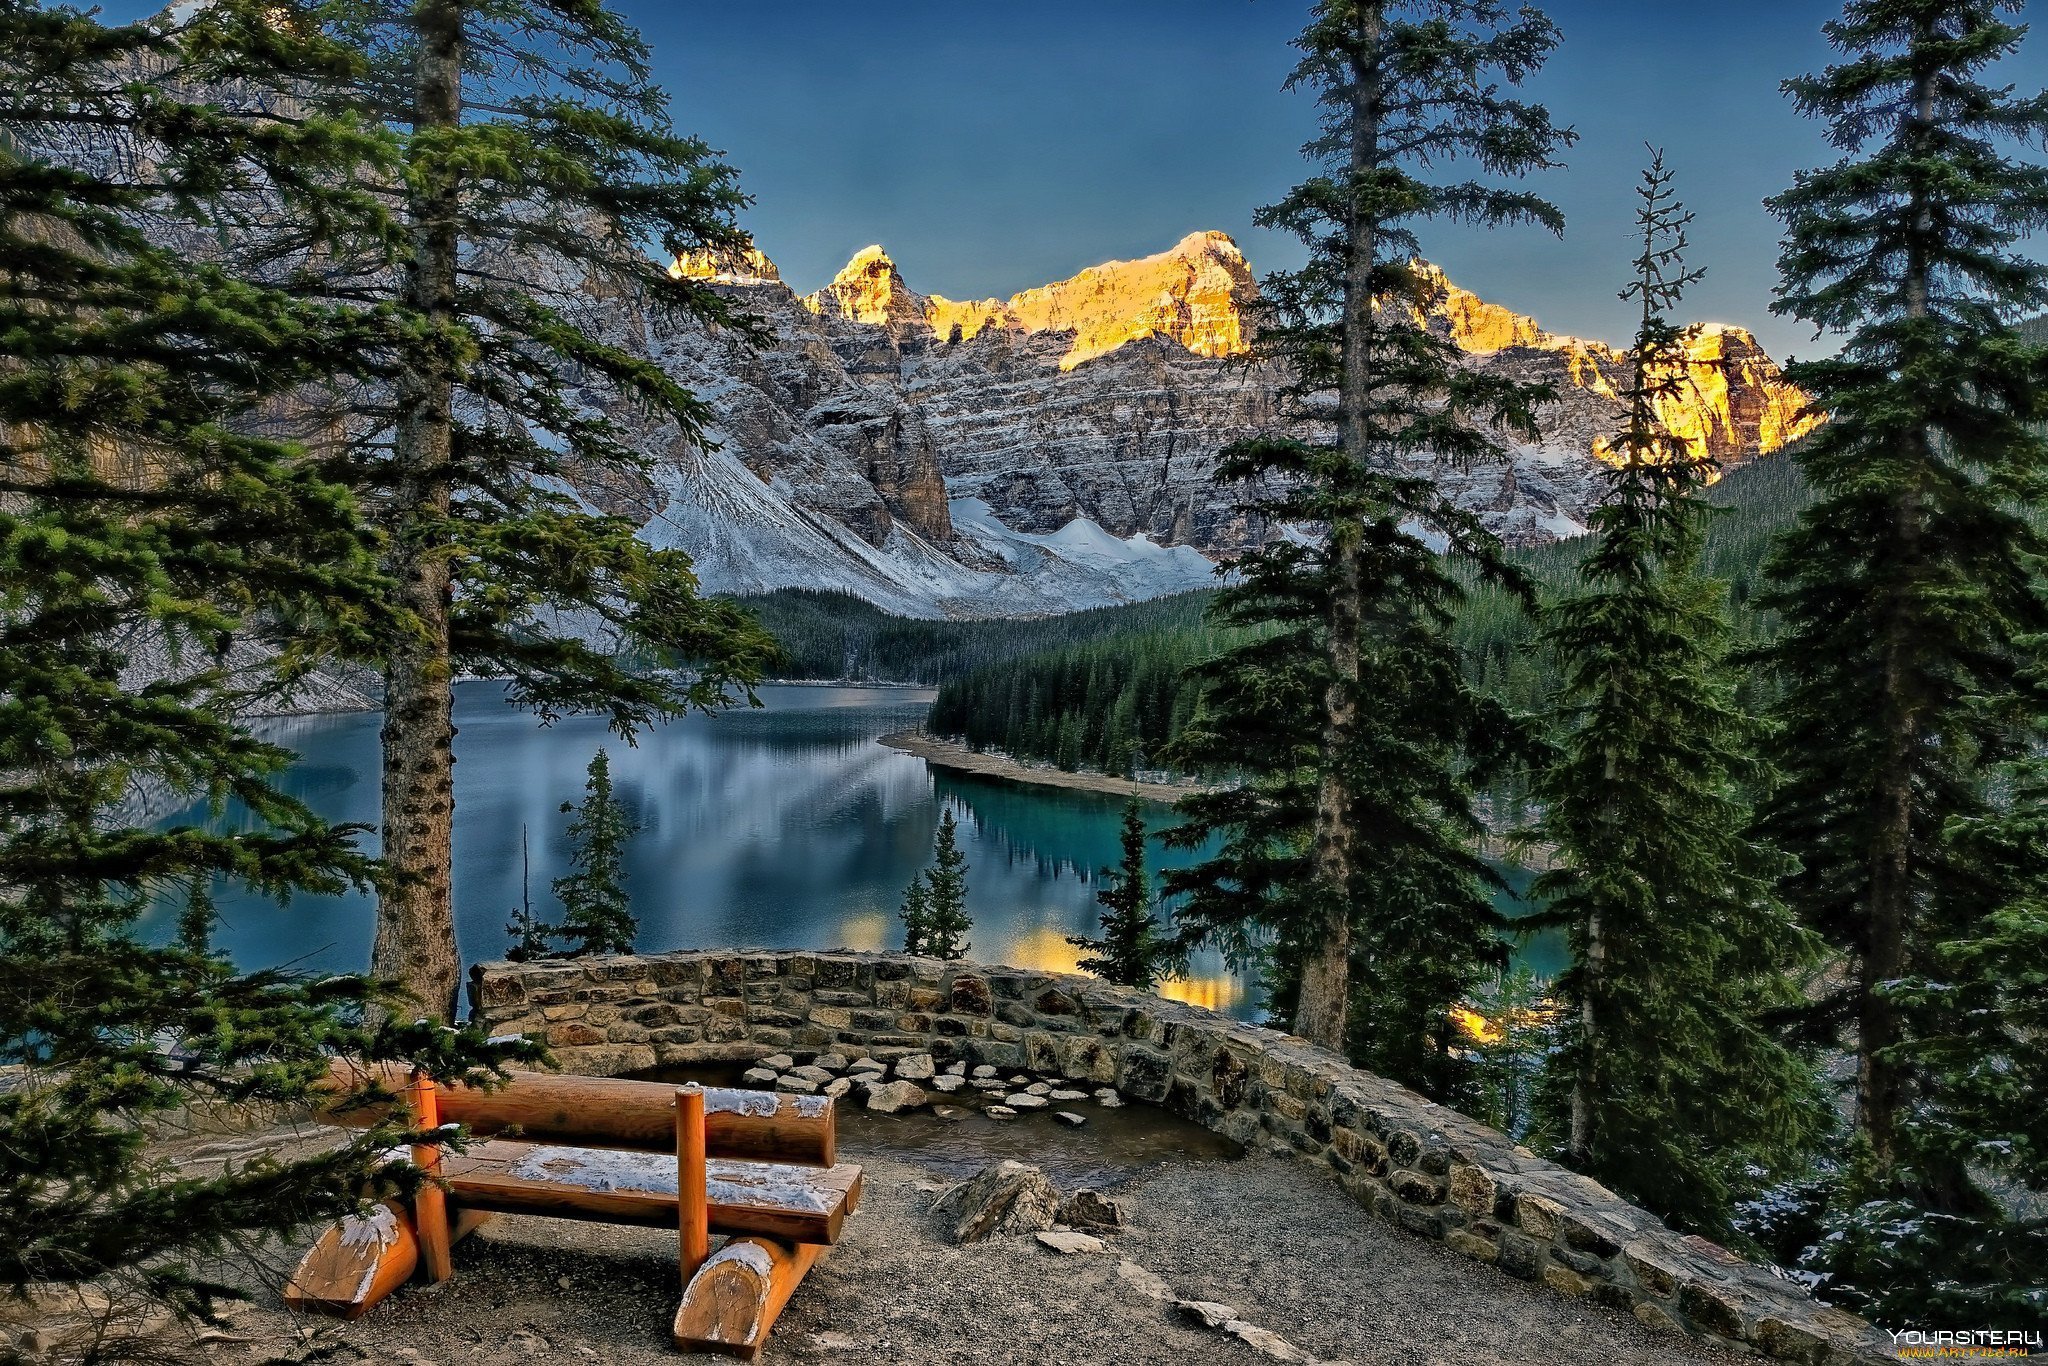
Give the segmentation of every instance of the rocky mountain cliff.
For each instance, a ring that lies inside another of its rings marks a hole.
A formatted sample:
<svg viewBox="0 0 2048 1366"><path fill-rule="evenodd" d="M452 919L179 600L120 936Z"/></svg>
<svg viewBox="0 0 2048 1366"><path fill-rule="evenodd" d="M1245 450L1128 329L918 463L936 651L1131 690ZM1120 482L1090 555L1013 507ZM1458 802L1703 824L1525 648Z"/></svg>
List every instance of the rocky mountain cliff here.
<svg viewBox="0 0 2048 1366"><path fill-rule="evenodd" d="M1253 533L1209 477L1222 447L1279 422L1281 375L1246 355L1258 285L1243 255L1224 233L1195 233L1158 256L1103 265L1005 300L956 301L915 291L880 246L862 249L825 288L799 297L762 254L678 260L673 269L733 291L762 322L771 339L760 349L698 331L653 336L655 353L719 413L712 452L647 434L662 475L648 490L608 490L612 504L645 518L649 539L690 550L708 587L736 592L800 585L840 587L897 612L970 615L1051 612L1198 586ZM1552 382L1562 399L1543 412L1541 438L1492 468L1417 463L1510 543L1535 543L1581 532L1598 495L1605 441L1618 424L1628 355L1601 342L1549 334L1532 319L1476 297L1431 268L1421 322L1458 344L1474 366ZM1731 466L1777 448L1808 430L1803 398L1742 328L1703 324L1687 331L1687 393L1663 405L1659 417Z"/></svg>

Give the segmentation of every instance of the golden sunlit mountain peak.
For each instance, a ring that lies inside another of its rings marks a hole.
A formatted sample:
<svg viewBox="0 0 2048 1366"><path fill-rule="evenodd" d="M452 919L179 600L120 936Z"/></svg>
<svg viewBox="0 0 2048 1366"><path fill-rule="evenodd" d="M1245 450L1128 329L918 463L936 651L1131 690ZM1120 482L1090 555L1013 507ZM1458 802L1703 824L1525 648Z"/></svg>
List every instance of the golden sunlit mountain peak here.
<svg viewBox="0 0 2048 1366"><path fill-rule="evenodd" d="M726 284L754 285L780 282L780 274L773 263L754 246L741 250L714 248L687 253L676 258L669 268L671 277L703 280Z"/></svg>

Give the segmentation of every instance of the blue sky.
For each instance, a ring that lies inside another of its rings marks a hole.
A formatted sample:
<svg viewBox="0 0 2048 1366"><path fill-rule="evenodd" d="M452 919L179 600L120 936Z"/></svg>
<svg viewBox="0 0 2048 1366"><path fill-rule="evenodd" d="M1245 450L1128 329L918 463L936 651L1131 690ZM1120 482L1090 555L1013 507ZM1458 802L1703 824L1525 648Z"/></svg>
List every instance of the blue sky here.
<svg viewBox="0 0 2048 1366"><path fill-rule="evenodd" d="M1313 129L1310 99L1282 92L1308 0L835 0L615 0L648 37L678 125L725 151L755 202L744 221L799 290L820 286L862 245L883 243L914 288L961 299L1008 295L1105 260L1150 254L1199 229L1232 233L1261 273L1299 263L1293 243L1251 227L1253 208L1279 196L1304 173L1298 150ZM1423 248L1459 282L1558 331L1625 341L1632 323L1616 296L1626 270L1631 196L1649 142L1665 147L1683 198L1698 214L1691 263L1710 272L1680 310L1686 318L1750 325L1777 356L1816 350L1808 328L1770 314L1779 228L1761 204L1797 171L1833 159L1817 126L1797 116L1777 85L1830 60L1819 28L1841 8L1827 0L1548 0L1565 42L1527 91L1582 135L1564 167L1534 182L1568 217L1562 242L1537 229L1426 228ZM2039 32L1995 76L2027 92L2048 86L2048 31ZM158 5L112 0L110 18L140 16Z"/></svg>
<svg viewBox="0 0 2048 1366"><path fill-rule="evenodd" d="M693 0L624 0L651 43L678 122L726 152L757 202L745 221L793 286L814 289L864 244L882 242L914 288L960 298L1006 295L1106 259L1149 254L1200 228L1231 232L1261 272L1295 263L1292 244L1251 228L1251 212L1301 177L1298 149L1312 128L1309 99L1281 92L1306 0L870 0L777 0L747 7ZM1796 116L1777 83L1828 61L1819 26L1840 7L1815 0L1554 0L1544 7L1563 28L1565 44L1529 90L1582 135L1565 169L1538 179L1569 220L1562 243L1538 229L1426 231L1425 250L1463 284L1563 331L1623 340L1630 325L1616 295L1626 266L1629 197L1648 141L1664 146L1697 221L1693 261L1710 272L1681 310L1687 317L1751 325L1777 354L1815 349L1805 327L1769 314L1779 227L1760 204L1800 168L1830 159L1818 128ZM2048 85L2048 33L2038 34L2001 75L2025 89Z"/></svg>

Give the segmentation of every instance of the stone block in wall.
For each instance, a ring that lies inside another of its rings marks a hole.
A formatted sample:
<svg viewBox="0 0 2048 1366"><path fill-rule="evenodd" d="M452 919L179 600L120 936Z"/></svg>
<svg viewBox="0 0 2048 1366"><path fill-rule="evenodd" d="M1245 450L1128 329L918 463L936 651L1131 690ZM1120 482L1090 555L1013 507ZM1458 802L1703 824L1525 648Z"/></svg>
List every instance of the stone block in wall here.
<svg viewBox="0 0 2048 1366"><path fill-rule="evenodd" d="M642 1044L613 1045L600 1043L588 1046L557 1047L553 1049L555 1061L561 1070L579 1075L600 1076L617 1076L649 1069L657 1065L658 1059L653 1047Z"/></svg>
<svg viewBox="0 0 2048 1366"><path fill-rule="evenodd" d="M1042 1073L1059 1074L1062 1064L1062 1055L1059 1045L1061 1041L1054 1035L1041 1031L1034 1031L1026 1035L1023 1041L1026 1070Z"/></svg>
<svg viewBox="0 0 2048 1366"><path fill-rule="evenodd" d="M1087 1036L1076 1036L1060 1040L1058 1069L1063 1076L1100 1083L1113 1083L1117 1076L1117 1058L1115 1052L1098 1038Z"/></svg>
<svg viewBox="0 0 2048 1366"><path fill-rule="evenodd" d="M949 991L951 1011L959 1014L987 1016L993 1012L993 997L990 985L986 978L969 974L962 974L953 979Z"/></svg>
<svg viewBox="0 0 2048 1366"><path fill-rule="evenodd" d="M1157 1102L1164 1099L1170 1086L1172 1074L1170 1060L1163 1054L1147 1048L1130 1047L1123 1051L1117 1085L1128 1095L1137 1099Z"/></svg>
<svg viewBox="0 0 2048 1366"><path fill-rule="evenodd" d="M1208 1075L1209 1089L1219 1106L1226 1110L1234 1109L1244 1101L1249 1084L1250 1072L1242 1057L1228 1047L1217 1047L1209 1058ZM1304 1112L1298 1108L1290 1118L1298 1120Z"/></svg>
<svg viewBox="0 0 2048 1366"><path fill-rule="evenodd" d="M1473 1163L1460 1163L1453 1166L1449 1174L1448 1185L1449 1200L1476 1218L1489 1216L1494 1208L1497 1192L1497 1186L1492 1174Z"/></svg>
<svg viewBox="0 0 2048 1366"><path fill-rule="evenodd" d="M1753 1327L1739 1293L1732 1285L1703 1277L1686 1279L1680 1286L1677 1301L1680 1312L1694 1324L1710 1332L1735 1341L1745 1340Z"/></svg>
<svg viewBox="0 0 2048 1366"><path fill-rule="evenodd" d="M811 994L814 1005L847 1008L859 1008L873 1005L871 994L851 991L829 990L820 988Z"/></svg>

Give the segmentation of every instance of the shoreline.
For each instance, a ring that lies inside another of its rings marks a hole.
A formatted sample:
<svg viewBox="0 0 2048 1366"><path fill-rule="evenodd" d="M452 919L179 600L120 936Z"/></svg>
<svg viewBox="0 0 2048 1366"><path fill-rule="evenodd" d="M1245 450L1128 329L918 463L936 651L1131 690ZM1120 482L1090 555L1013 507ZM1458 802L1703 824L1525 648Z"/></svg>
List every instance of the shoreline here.
<svg viewBox="0 0 2048 1366"><path fill-rule="evenodd" d="M905 730L878 737L877 742L885 747L925 759L929 764L983 777L1169 803L1190 795L1215 790L1211 785L1189 782L1167 783L1145 782L1098 773L1031 767L1005 757L971 751L963 745L934 737L919 730Z"/></svg>

